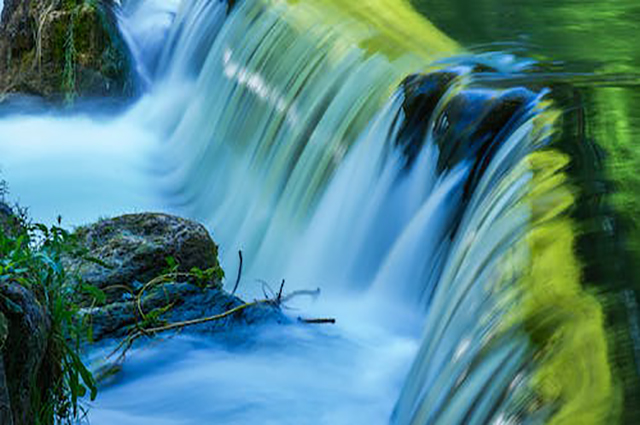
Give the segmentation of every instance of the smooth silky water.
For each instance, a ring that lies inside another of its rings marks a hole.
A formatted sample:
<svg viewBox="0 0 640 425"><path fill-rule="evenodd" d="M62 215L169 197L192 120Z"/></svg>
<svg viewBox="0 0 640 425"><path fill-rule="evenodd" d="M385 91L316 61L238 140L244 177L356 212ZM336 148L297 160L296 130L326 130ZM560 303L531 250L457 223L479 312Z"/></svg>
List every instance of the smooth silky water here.
<svg viewBox="0 0 640 425"><path fill-rule="evenodd" d="M217 0L170 1L132 0L121 5L120 28L134 56L143 95L124 111L114 115L89 106L65 113L30 113L9 108L0 119L0 165L13 195L37 220L75 225L124 212L158 210L181 214L205 222L220 246L229 286L235 278L238 249L244 252L245 266L239 293L247 299L262 296L261 280L274 286L286 278L286 290L322 288L317 301L299 299L289 305L290 316L336 317L336 326L306 327L295 324L238 331L232 335L179 336L137 347L128 357L121 374L102 389L87 418L94 424L480 424L543 423L576 424L631 422L636 373L625 366L633 363L634 326L618 325L634 318L635 293L626 286L609 297L616 309L604 310L598 291L582 285L605 272L594 266L603 262L585 242L585 234L608 241L601 231L584 232L584 217L603 222L576 188L594 168L575 140L573 106L569 82L586 88L585 76L554 71L564 86L531 63L506 53L471 53L458 46L402 0L317 1L238 0L232 9ZM632 102L616 88L597 89L588 95L595 105L587 119L604 127L610 122L593 112L615 103L619 118L632 122ZM420 1L416 5L455 38L474 44L438 2ZM617 122L609 143L630 142L635 127ZM612 202L614 206L632 198L633 181L626 174L619 179L627 190ZM627 309L614 327L603 318L622 305ZM630 207L615 216L632 217ZM419 71L424 77L404 79Z"/></svg>

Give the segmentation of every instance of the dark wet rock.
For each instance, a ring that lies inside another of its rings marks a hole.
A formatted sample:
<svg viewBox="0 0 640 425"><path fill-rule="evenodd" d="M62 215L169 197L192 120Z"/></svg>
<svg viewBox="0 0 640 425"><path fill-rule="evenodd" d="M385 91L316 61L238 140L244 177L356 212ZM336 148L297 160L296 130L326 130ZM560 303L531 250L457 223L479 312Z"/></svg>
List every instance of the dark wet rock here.
<svg viewBox="0 0 640 425"><path fill-rule="evenodd" d="M456 79L467 72L467 68L455 68L450 70L446 70L425 74L415 74L406 78L401 85L404 94L403 111L405 116L395 142L403 151L406 161L406 168L410 168L424 145L428 128L437 105Z"/></svg>
<svg viewBox="0 0 640 425"><path fill-rule="evenodd" d="M18 93L40 96L53 100L72 99L75 95L91 97L109 96L114 97L129 97L133 91L130 55L118 29L111 0L88 1L84 0L5 0L0 27L0 98L7 93Z"/></svg>
<svg viewBox="0 0 640 425"><path fill-rule="evenodd" d="M470 195L499 148L528 115L535 104L536 94L524 88L514 88L509 90L486 89L466 89L455 95L447 104L436 120L434 131L434 140L440 150L438 165L439 171L450 169L464 161L470 162L472 166L465 188L465 197Z"/></svg>
<svg viewBox="0 0 640 425"><path fill-rule="evenodd" d="M11 409L11 405L9 392L7 384L7 380L3 357L5 356L0 355L0 424L7 425L13 425L13 417ZM0 316L0 322L4 320L4 316Z"/></svg>
<svg viewBox="0 0 640 425"><path fill-rule="evenodd" d="M441 175L463 164L468 171L462 184L450 195L448 200L451 211L448 216L447 232L450 241L456 233L465 211L465 203L469 201L476 188L498 151L519 126L535 114L540 94L523 87L506 89L478 83L470 84L476 72L499 75L496 71L484 66L463 63L433 73L413 75L404 80L401 87L404 95L403 106L404 115L394 144L405 157L405 170L410 170L427 140L438 149L436 172ZM523 152L512 152L511 158Z"/></svg>
<svg viewBox="0 0 640 425"><path fill-rule="evenodd" d="M84 282L101 289L117 286L123 286L135 291L141 288L142 284L166 272L168 265L167 259L171 257L175 260L180 272L188 272L194 267L203 270L219 267L217 256L217 247L204 226L192 221L170 215L154 213L124 215L116 218L102 220L95 224L79 228L75 233L79 243L88 252L82 257L66 258L64 262L66 268L81 276ZM107 292L111 300L124 294L126 290L115 288ZM87 257L95 261L86 261Z"/></svg>
<svg viewBox="0 0 640 425"><path fill-rule="evenodd" d="M402 84L404 96L403 111L405 116L396 139L396 144L402 151L406 159L406 167L410 168L430 133L433 142L439 149L437 172L448 170L465 161L471 163L471 170L465 186L465 195L469 195L500 146L517 126L528 116L535 104L537 94L525 88L497 89L493 88L464 87L454 88L455 83L462 77L470 78L471 73L492 71L476 66L466 66L462 65L427 74L409 76Z"/></svg>
<svg viewBox="0 0 640 425"><path fill-rule="evenodd" d="M49 387L46 380L49 375L45 359L51 327L51 322L47 311L37 300L34 294L21 285L14 283L1 283L0 288L0 335L3 370L4 377L7 385L14 425L33 425L35 416L32 400L33 395L40 393L44 399L44 393ZM6 402L1 383L2 377L0 373L0 417L4 414L7 418Z"/></svg>

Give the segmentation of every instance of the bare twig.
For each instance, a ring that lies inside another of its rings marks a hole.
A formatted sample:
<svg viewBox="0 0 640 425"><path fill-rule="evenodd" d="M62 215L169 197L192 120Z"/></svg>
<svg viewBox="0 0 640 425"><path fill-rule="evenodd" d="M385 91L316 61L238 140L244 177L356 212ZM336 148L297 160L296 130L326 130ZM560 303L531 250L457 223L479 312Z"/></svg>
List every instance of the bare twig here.
<svg viewBox="0 0 640 425"><path fill-rule="evenodd" d="M262 288L263 294L265 298L269 298L269 294L267 292L267 288L271 295L275 295L274 291L273 290L269 284L265 281L261 279L256 279L257 282L262 284Z"/></svg>
<svg viewBox="0 0 640 425"><path fill-rule="evenodd" d="M285 282L285 279L283 279L281 283L280 288L278 294L276 298L276 304L281 304L282 299L282 295Z"/></svg>
<svg viewBox="0 0 640 425"><path fill-rule="evenodd" d="M238 251L239 259L239 266L238 270L237 277L234 287L231 293L232 295L235 294L238 288L241 278L243 263L243 258L242 251L240 250Z"/></svg>
<svg viewBox="0 0 640 425"><path fill-rule="evenodd" d="M170 282L182 278L190 278L195 276L191 273L181 272L174 272L166 274L157 277L151 280L144 285L136 297L136 302L138 311L143 320L146 320L146 316L143 310L142 304L145 291L151 287L158 284Z"/></svg>
<svg viewBox="0 0 640 425"><path fill-rule="evenodd" d="M270 300L260 300L243 304L217 315L174 323L145 330L147 333L152 334L185 327L209 322L222 319L247 308L261 304L271 304L274 302Z"/></svg>

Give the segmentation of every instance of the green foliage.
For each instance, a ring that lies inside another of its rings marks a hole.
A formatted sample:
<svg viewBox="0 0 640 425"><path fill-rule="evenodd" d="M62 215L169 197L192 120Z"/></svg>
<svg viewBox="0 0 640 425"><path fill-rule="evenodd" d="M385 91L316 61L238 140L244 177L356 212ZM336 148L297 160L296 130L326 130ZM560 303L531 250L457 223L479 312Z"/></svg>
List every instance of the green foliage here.
<svg viewBox="0 0 640 425"><path fill-rule="evenodd" d="M48 365L44 375L45 382L38 382L37 390L33 396L34 411L38 412L37 425L72 424L84 412L79 400L88 394L92 400L96 397L97 389L95 381L90 371L85 367L79 354L81 342L87 334L88 326L77 318L78 306L74 301L78 285L68 276L61 262L62 255L77 249L72 236L65 230L58 226L48 227L41 224L25 224L24 219L20 229L15 235L0 230L0 283L18 283L31 291L42 305L46 307L51 318L51 328L44 365ZM104 302L104 294L90 289L85 285L80 285L81 290L97 302ZM0 304L4 304L5 310L15 310L21 308L5 298L0 298Z"/></svg>
<svg viewBox="0 0 640 425"><path fill-rule="evenodd" d="M209 286L213 283L221 281L224 276L224 272L220 266L216 266L203 270L195 267L190 270L190 274L194 277L194 284L201 287Z"/></svg>
<svg viewBox="0 0 640 425"><path fill-rule="evenodd" d="M164 271L165 276L174 276L179 279L181 278L185 278L192 284L201 288L205 288L211 286L218 286L225 275L223 270L218 263L213 267L204 270L197 267L193 267L186 273L179 273L180 265L174 257L166 257L167 266Z"/></svg>

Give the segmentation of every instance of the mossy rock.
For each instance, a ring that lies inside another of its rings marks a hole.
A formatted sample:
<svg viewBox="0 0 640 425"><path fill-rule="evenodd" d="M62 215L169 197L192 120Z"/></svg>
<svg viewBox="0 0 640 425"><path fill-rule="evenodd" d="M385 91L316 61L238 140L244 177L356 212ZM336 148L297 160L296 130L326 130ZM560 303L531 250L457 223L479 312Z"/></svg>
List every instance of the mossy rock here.
<svg viewBox="0 0 640 425"><path fill-rule="evenodd" d="M177 271L188 272L193 268L204 270L220 267L218 262L217 247L206 229L201 224L179 217L158 213L144 213L123 215L115 218L102 220L97 223L79 228L75 233L78 243L86 253L82 256L73 258L69 257L64 260L65 266L69 271L80 276L85 283L103 290L110 287L125 287L136 291L140 285L166 272L168 266L167 259L171 258L176 261ZM109 297L117 297L126 291L115 289L108 292Z"/></svg>
<svg viewBox="0 0 640 425"><path fill-rule="evenodd" d="M0 25L0 94L14 92L36 95L53 100L70 100L76 97L105 97L128 98L134 93L133 76L130 53L118 29L111 1L80 0L66 1L47 0L43 1L7 0Z"/></svg>
<svg viewBox="0 0 640 425"><path fill-rule="evenodd" d="M78 228L74 234L80 248L80 254L63 260L66 270L81 281L87 291L86 284L103 292L100 302L96 297L78 300L83 307L81 313L91 325L93 341L111 337L120 337L130 332L135 326L157 313L157 321L173 323L217 315L244 304L241 299L223 291L221 279L223 274L218 261L218 248L204 226L191 220L160 213L127 214ZM224 330L232 326L258 324L270 322L286 322L286 318L275 305L259 304L242 310L227 318L188 328L192 330L210 332ZM198 278L192 269L212 271L205 279Z"/></svg>

